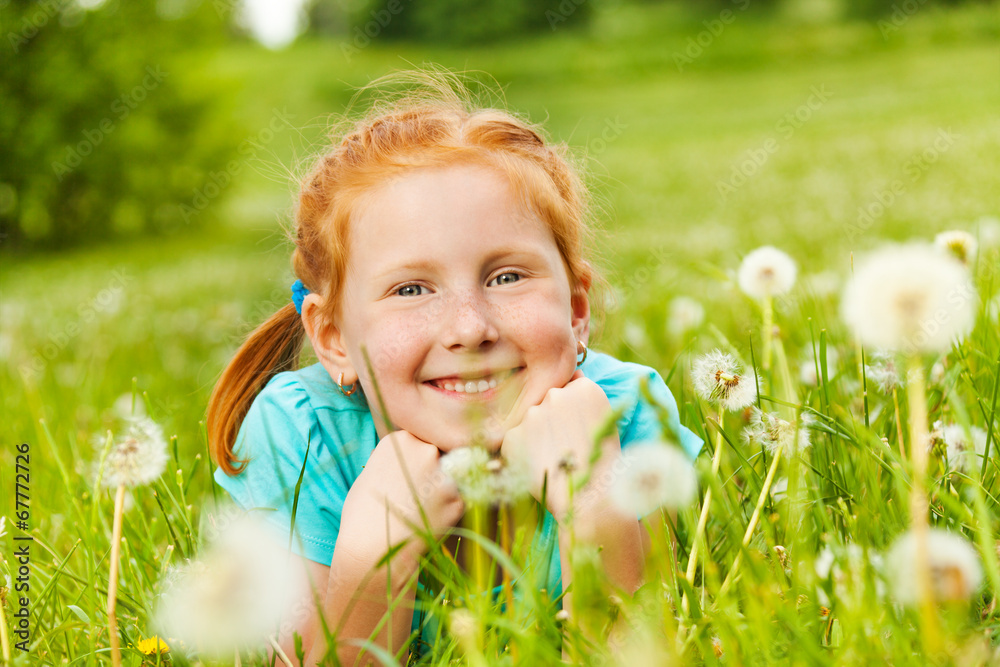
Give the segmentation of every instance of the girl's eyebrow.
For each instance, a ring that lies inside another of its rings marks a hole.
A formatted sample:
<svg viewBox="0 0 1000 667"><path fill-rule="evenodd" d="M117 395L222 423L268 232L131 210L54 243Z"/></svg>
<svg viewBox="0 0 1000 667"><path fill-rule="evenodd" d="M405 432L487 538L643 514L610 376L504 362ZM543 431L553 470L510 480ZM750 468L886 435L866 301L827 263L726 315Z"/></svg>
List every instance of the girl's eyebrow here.
<svg viewBox="0 0 1000 667"><path fill-rule="evenodd" d="M377 279L385 278L400 272L410 272L431 270L435 267L435 263L425 260L411 260L400 264L391 264L373 276Z"/></svg>
<svg viewBox="0 0 1000 667"><path fill-rule="evenodd" d="M375 274L375 279L383 279L401 272L410 272L433 271L438 268L438 262L422 259L412 259L398 264L392 264ZM484 264L491 264L503 259L537 257L538 253L530 248L523 246L512 245L494 249L482 259Z"/></svg>
<svg viewBox="0 0 1000 667"><path fill-rule="evenodd" d="M530 248L514 246L506 246L495 250L488 255L485 259L486 263L494 262L500 259L504 259L513 256L534 256L538 254Z"/></svg>

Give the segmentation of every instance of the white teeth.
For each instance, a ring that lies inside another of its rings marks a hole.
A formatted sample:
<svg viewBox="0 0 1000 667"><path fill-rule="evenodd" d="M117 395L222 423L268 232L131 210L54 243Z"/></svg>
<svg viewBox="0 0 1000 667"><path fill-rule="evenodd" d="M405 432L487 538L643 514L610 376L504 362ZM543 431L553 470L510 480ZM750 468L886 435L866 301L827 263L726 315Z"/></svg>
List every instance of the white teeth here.
<svg viewBox="0 0 1000 667"><path fill-rule="evenodd" d="M495 388L502 382L512 375L514 371L507 371L497 375L493 376L488 379L472 380L454 383L450 382L443 382L438 386L447 391L452 391L458 393L481 393Z"/></svg>

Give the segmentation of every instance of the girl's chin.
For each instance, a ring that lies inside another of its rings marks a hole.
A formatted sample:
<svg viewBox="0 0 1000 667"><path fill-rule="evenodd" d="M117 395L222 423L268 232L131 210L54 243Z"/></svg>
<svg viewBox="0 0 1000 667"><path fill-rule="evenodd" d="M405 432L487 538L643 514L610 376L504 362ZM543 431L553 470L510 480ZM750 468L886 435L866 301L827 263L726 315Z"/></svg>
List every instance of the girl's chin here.
<svg viewBox="0 0 1000 667"><path fill-rule="evenodd" d="M498 452L502 443L505 433L499 424L493 425L486 423L472 429L467 429L463 432L454 432L447 434L428 434L428 439L414 433L418 437L437 446L444 454L457 449L472 445L481 446L491 452Z"/></svg>

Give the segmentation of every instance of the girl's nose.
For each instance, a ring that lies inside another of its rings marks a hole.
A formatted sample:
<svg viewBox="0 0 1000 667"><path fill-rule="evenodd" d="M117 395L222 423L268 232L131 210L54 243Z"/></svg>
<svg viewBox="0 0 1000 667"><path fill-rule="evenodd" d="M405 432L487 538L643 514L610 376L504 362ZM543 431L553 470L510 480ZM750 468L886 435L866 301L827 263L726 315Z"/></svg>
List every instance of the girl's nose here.
<svg viewBox="0 0 1000 667"><path fill-rule="evenodd" d="M489 305L481 294L468 292L458 296L447 305L442 317L443 344L451 350L479 350L495 342L499 334Z"/></svg>

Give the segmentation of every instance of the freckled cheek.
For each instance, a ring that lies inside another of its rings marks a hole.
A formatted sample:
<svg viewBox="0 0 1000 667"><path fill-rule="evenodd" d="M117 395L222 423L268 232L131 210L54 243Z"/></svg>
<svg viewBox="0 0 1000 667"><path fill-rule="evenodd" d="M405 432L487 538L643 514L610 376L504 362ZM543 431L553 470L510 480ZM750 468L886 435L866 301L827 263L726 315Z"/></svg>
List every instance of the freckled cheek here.
<svg viewBox="0 0 1000 667"><path fill-rule="evenodd" d="M498 318L503 324L503 332L524 351L554 362L570 348L575 347L571 323L571 315L569 309L549 299L534 299L498 308Z"/></svg>
<svg viewBox="0 0 1000 667"><path fill-rule="evenodd" d="M427 349L426 335L423 329L405 321L392 320L380 322L368 328L368 334L361 343L366 346L376 376L381 382L394 381L409 381L421 364Z"/></svg>

